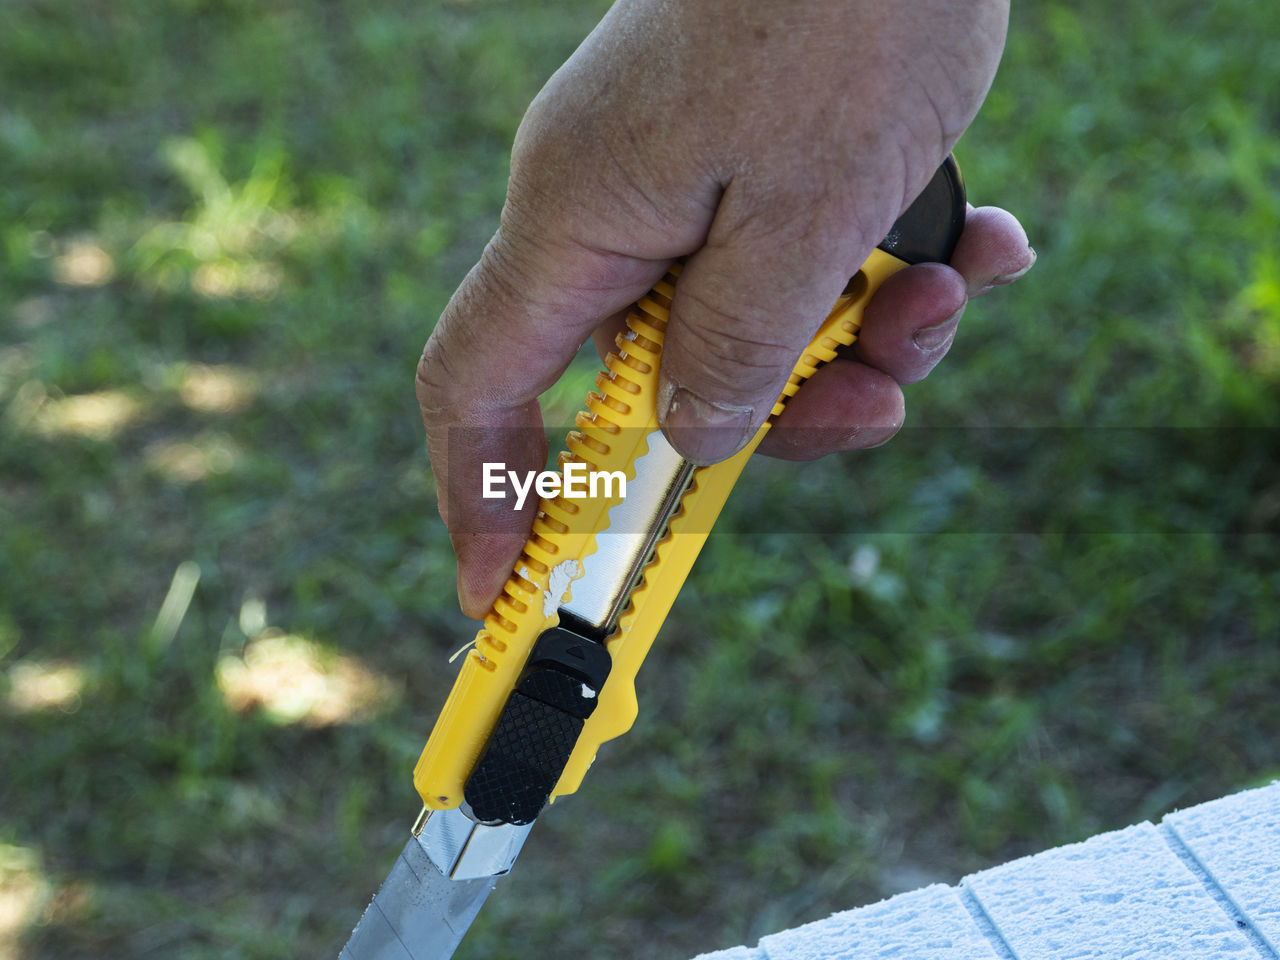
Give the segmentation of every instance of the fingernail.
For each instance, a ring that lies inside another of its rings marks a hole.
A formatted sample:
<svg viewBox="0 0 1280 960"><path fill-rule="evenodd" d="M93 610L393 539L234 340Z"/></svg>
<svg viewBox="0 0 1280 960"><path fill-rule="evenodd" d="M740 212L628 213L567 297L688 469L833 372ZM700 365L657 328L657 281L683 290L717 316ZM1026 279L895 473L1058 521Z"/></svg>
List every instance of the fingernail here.
<svg viewBox="0 0 1280 960"><path fill-rule="evenodd" d="M711 401L682 386L677 386L668 382L659 389L658 412L667 438L681 455L696 464L705 465L721 461L739 451L748 441L754 411L752 407Z"/></svg>
<svg viewBox="0 0 1280 960"><path fill-rule="evenodd" d="M963 313L963 307L943 321L937 324L917 329L913 334L913 341L919 349L926 351L934 351L949 343L955 334L958 323Z"/></svg>
<svg viewBox="0 0 1280 960"><path fill-rule="evenodd" d="M995 276L985 283L979 286L970 287L968 295L971 299L984 295L996 287L1010 284L1022 277L1032 269L1037 259L1037 254L1034 248L1028 247L1029 261L1021 269L1008 273Z"/></svg>
<svg viewBox="0 0 1280 960"><path fill-rule="evenodd" d="M469 538L458 536L451 536L457 564L456 589L459 608L464 615L473 619L482 619L487 608L471 587L471 579L469 575L468 556Z"/></svg>
<svg viewBox="0 0 1280 960"><path fill-rule="evenodd" d="M1009 284L1020 278L1029 272L1035 264L1037 259L1037 254L1034 248L1028 247L1030 258L1026 265L1017 271L995 277L991 282L990 286L997 286Z"/></svg>

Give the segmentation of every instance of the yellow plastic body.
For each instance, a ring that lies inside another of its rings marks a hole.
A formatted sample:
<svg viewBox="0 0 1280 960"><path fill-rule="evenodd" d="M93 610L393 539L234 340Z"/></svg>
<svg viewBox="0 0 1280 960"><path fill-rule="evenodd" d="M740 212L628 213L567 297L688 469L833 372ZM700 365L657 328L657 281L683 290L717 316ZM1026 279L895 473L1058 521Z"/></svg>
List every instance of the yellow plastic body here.
<svg viewBox="0 0 1280 960"><path fill-rule="evenodd" d="M540 633L558 623L557 607L571 596L572 580L582 572L582 561L596 549L596 536L608 529L608 512L620 498L566 499L543 499L531 534L504 589L484 621L414 772L415 786L428 809L458 807L467 780ZM745 449L726 461L696 470L691 483L606 646L612 658L611 671L551 799L575 792L601 744L628 731L637 713L634 679L744 465L771 426L767 421ZM664 333L679 272L678 265L629 313L627 334L618 338L618 351L610 354L568 441L560 462L583 461L589 471L623 471L629 481L635 477L635 461L647 451L647 436L657 430L656 387ZM806 379L858 336L864 306L882 282L906 264L877 248L842 295L797 364L769 419L777 416Z"/></svg>

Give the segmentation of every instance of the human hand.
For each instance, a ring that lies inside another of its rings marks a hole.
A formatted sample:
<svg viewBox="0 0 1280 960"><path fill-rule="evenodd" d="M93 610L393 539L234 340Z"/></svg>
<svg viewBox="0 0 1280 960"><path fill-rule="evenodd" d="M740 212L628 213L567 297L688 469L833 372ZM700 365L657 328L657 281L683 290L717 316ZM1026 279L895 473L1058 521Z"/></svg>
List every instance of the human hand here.
<svg viewBox="0 0 1280 960"><path fill-rule="evenodd" d="M503 585L530 529L536 502L517 512L457 486L467 465L499 460L518 470L540 470L546 455L537 396L555 382L587 336L610 342L626 310L679 257L686 257L665 340L658 396L660 423L678 450L697 463L715 462L739 450L763 423L797 357L847 281L922 187L972 119L990 83L1002 47L1007 13L1005 0L931 0L907 6L864 0L818 0L786 6L750 0L620 0L533 102L516 137L508 195L499 230L450 302L424 350L416 381L442 511L459 559L458 590L463 612L480 618ZM795 458L876 445L889 438L904 419L900 385L922 379L947 351L966 299L1026 272L1035 258L1018 223L1003 210L972 210L951 266L915 265L887 281L868 305L855 359L830 363L804 385L766 440L764 452ZM449 430L469 427L465 463L449 450Z"/></svg>

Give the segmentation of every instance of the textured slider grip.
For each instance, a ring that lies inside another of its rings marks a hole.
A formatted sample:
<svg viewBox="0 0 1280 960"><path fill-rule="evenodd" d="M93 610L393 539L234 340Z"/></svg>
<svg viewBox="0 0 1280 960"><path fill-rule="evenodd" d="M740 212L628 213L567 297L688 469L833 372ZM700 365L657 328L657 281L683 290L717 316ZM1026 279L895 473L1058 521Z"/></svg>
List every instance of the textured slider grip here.
<svg viewBox="0 0 1280 960"><path fill-rule="evenodd" d="M481 822L501 822L520 825L532 822L547 801L563 771L587 719L593 714L612 663L607 652L598 644L555 627L540 636L525 671L505 705L487 745L465 785L464 795L473 815Z"/></svg>
<svg viewBox="0 0 1280 960"><path fill-rule="evenodd" d="M530 823L547 802L582 731L584 721L596 704L581 694L582 685L552 667L536 671L521 681L507 702L485 750L464 787L464 796L475 817L482 822L498 821L519 825Z"/></svg>

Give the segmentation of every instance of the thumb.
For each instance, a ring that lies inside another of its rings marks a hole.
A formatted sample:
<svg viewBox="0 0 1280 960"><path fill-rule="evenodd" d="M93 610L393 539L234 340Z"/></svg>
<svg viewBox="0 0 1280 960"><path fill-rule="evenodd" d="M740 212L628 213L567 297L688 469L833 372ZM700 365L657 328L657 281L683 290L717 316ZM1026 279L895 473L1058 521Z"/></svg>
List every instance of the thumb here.
<svg viewBox="0 0 1280 960"><path fill-rule="evenodd" d="M676 288L665 338L657 399L660 424L673 446L686 458L701 465L720 461L741 450L766 419L801 353L875 242L830 210L795 197L754 208L734 195L735 183L726 190L705 245L685 264Z"/></svg>
<svg viewBox="0 0 1280 960"><path fill-rule="evenodd" d="M664 265L584 249L565 241L532 243L504 224L453 296L427 342L417 368L416 389L437 489L438 506L458 556L459 602L467 616L482 617L512 571L537 507L537 497L492 499L482 480L484 463L501 463L521 476L543 468L546 448L537 396L556 381L596 323L634 299L663 272Z"/></svg>

